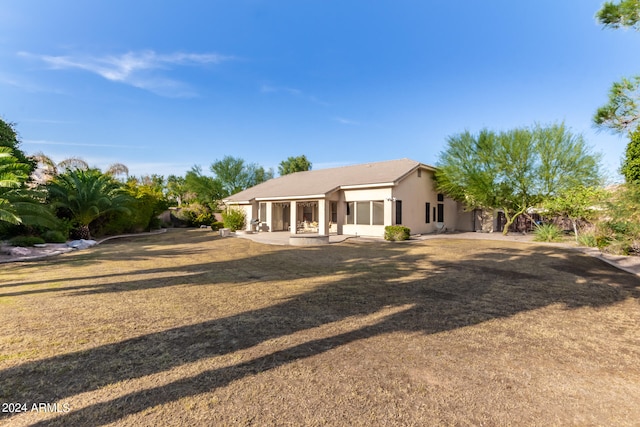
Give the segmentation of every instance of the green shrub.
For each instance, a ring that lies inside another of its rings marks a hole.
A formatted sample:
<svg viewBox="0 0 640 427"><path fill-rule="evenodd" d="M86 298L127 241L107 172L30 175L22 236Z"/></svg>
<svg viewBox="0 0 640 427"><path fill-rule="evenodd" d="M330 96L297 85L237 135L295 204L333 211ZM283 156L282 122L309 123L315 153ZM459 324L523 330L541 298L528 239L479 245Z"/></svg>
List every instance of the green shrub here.
<svg viewBox="0 0 640 427"><path fill-rule="evenodd" d="M544 224L537 226L533 233L534 235L534 241L543 242L556 242L562 240L563 232L560 228L553 224Z"/></svg>
<svg viewBox="0 0 640 427"><path fill-rule="evenodd" d="M614 255L623 255L625 256L634 254L632 246L632 242L624 240L610 240L607 245L600 248L602 252Z"/></svg>
<svg viewBox="0 0 640 427"><path fill-rule="evenodd" d="M223 222L213 222L211 225L212 232L213 231L217 231L225 226Z"/></svg>
<svg viewBox="0 0 640 427"><path fill-rule="evenodd" d="M215 220L214 213L208 206L195 202L190 205L182 208L176 211L175 216L180 220L186 222L187 226L192 227L199 227L203 225L210 226Z"/></svg>
<svg viewBox="0 0 640 427"><path fill-rule="evenodd" d="M47 230L42 236L45 241L49 243L64 243L67 241L67 237L63 234L63 232L56 230Z"/></svg>
<svg viewBox="0 0 640 427"><path fill-rule="evenodd" d="M197 215L194 220L194 226L198 227L204 225L211 225L214 221L215 223L215 217L213 213L214 212L205 212Z"/></svg>
<svg viewBox="0 0 640 427"><path fill-rule="evenodd" d="M154 217L150 219L148 227L149 231L153 230L157 230L162 228L166 228L167 227L163 227L163 223L159 217Z"/></svg>
<svg viewBox="0 0 640 427"><path fill-rule="evenodd" d="M224 227L229 229L234 232L238 230L243 230L246 226L246 216L245 211L241 209L230 208L226 210L228 211L222 213Z"/></svg>
<svg viewBox="0 0 640 427"><path fill-rule="evenodd" d="M578 236L578 241L579 245L583 246L592 247L596 247L598 246L598 242L595 234L593 233L583 233Z"/></svg>
<svg viewBox="0 0 640 427"><path fill-rule="evenodd" d="M611 240L609 237L601 235L597 235L599 236L596 236L596 247L601 250L603 250L603 249L611 244Z"/></svg>
<svg viewBox="0 0 640 427"><path fill-rule="evenodd" d="M31 247L37 244L42 244L46 241L40 237L34 236L17 236L9 240L12 246Z"/></svg>
<svg viewBox="0 0 640 427"><path fill-rule="evenodd" d="M407 227L399 225L385 227L385 232L384 236L385 240L393 241L397 241L408 240L410 237L410 229Z"/></svg>
<svg viewBox="0 0 640 427"><path fill-rule="evenodd" d="M640 183L628 183L617 187L610 193L610 198L605 205L606 209L605 216L606 220L601 221L596 224L596 238L598 248L604 252L619 255L637 255L640 249L640 204Z"/></svg>

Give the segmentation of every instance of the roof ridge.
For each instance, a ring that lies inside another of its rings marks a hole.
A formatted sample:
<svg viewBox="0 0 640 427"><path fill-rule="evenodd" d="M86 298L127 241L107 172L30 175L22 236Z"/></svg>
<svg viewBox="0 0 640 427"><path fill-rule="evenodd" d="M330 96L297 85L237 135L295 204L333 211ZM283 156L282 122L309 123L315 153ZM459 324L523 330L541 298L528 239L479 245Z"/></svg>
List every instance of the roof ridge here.
<svg viewBox="0 0 640 427"><path fill-rule="evenodd" d="M346 165L332 167L319 169L314 169L306 171L300 171L303 172L324 171L328 170L339 169L354 167L362 167L362 166L378 164L395 162L404 161L409 161L414 162L417 164L422 164L424 163L405 157L404 158L388 160L379 161L375 161L363 163L357 163ZM299 171L295 173L300 173Z"/></svg>

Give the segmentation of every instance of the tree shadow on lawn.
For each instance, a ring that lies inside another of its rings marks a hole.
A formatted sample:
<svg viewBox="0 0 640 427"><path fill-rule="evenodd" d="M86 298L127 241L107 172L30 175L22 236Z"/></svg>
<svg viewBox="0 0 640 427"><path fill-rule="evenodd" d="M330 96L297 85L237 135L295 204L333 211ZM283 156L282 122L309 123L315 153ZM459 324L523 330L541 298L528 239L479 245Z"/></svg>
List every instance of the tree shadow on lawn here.
<svg viewBox="0 0 640 427"><path fill-rule="evenodd" d="M347 245L278 251L251 258L216 263L215 268L259 270L264 265L279 266L296 259L308 265L302 271L315 272L318 276L338 274L342 277L273 305L223 318L176 328L86 350L26 363L0 372L0 387L2 400L19 402L60 401L79 393L96 390L113 383L160 372L188 363L249 348L271 339L288 335L354 316L374 314L387 307L408 307L379 321L375 324L326 338L314 340L228 367L214 369L158 387L137 392L62 415L52 420L45 420L36 425L103 425L161 404L212 390L248 376L316 355L355 341L383 334L402 331L429 334L456 329L556 304L564 304L567 308L602 307L631 298L640 299L640 279L619 271L598 260L576 253L545 247L471 249L472 255L455 262L437 259L436 251L422 253L413 251L414 246L380 243L373 245L357 245L359 257L354 258L353 245ZM283 269L280 280L285 281L300 277ZM11 414L2 413L0 419L6 418ZM332 263L322 261L325 255Z"/></svg>
<svg viewBox="0 0 640 427"><path fill-rule="evenodd" d="M18 262L2 264L3 270L10 273L12 269L19 269L23 271L31 269L35 271L52 267L70 266L75 267L90 266L99 261L127 261L148 260L162 258L169 258L177 256L201 254L207 248L202 248L200 244L222 239L213 233L198 229L190 229L188 230L170 230L162 234L145 235L140 237L124 237L120 239L112 239L87 249L75 250L56 255ZM0 277L0 288L38 283L27 281L3 284Z"/></svg>
<svg viewBox="0 0 640 427"><path fill-rule="evenodd" d="M93 266L98 263L114 261L130 262L169 259L177 257L203 255L212 250L210 246L202 245L206 243L211 244L222 239L210 232L205 234L202 230L177 230L183 233L195 233L188 235L188 240L176 231L169 231L165 234L148 236L137 238L127 238L110 240L98 246L85 250L68 253L38 260L5 265L4 270L7 277L14 270L39 272L45 270L68 267L72 268ZM153 274L176 270L175 267L140 269L118 273L96 274L72 277L66 276L62 279L56 278L41 280L24 280L5 283L0 278L0 289L13 287L38 285L61 281L68 282L124 276ZM0 296L13 296L40 292L36 290L23 293L17 292L2 294ZM67 286L56 290L72 290L75 286ZM42 290L48 292L53 290Z"/></svg>

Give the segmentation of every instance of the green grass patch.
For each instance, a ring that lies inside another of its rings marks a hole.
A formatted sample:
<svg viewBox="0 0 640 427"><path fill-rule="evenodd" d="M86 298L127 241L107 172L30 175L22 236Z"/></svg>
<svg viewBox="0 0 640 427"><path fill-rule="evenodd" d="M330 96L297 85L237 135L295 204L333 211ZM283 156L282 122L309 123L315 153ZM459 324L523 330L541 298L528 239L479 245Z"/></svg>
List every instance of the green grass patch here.
<svg viewBox="0 0 640 427"><path fill-rule="evenodd" d="M560 228L553 224L544 224L537 226L533 233L534 235L534 241L543 242L558 242L562 241L563 237L563 232Z"/></svg>

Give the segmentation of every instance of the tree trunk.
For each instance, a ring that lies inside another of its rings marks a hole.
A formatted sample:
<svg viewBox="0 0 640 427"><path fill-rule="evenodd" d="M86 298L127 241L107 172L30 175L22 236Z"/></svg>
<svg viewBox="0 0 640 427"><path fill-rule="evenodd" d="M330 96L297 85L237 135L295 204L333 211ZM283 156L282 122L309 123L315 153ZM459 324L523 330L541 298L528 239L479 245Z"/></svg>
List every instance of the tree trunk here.
<svg viewBox="0 0 640 427"><path fill-rule="evenodd" d="M578 242L578 235L577 220L571 219L571 220L573 227L574 231L575 241Z"/></svg>
<svg viewBox="0 0 640 427"><path fill-rule="evenodd" d="M509 227L513 224L515 217L509 217L509 216L506 210L504 212L504 217L505 215L506 222L502 231L503 236L507 236L509 231Z"/></svg>
<svg viewBox="0 0 640 427"><path fill-rule="evenodd" d="M516 212L512 215L514 216L509 217L508 212L508 210L503 208L504 214L507 221L505 225L503 230L503 234L504 236L508 235L508 231L510 226L514 223L516 219L526 211L527 207L526 207Z"/></svg>

